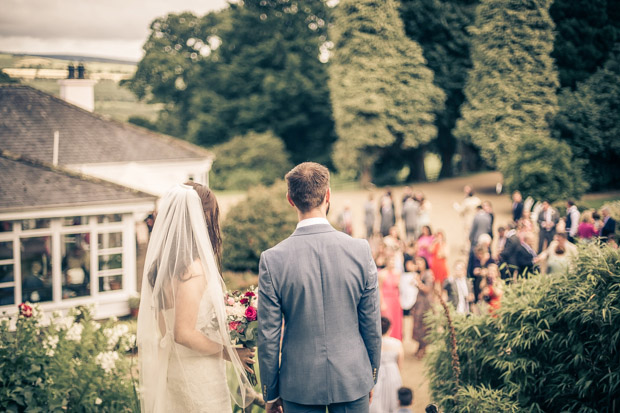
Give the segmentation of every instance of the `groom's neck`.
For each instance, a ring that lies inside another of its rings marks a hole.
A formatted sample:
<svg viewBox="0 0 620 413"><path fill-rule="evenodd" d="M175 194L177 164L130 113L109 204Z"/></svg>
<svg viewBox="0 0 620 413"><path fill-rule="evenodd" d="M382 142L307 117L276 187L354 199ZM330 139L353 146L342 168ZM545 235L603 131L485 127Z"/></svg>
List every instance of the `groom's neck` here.
<svg viewBox="0 0 620 413"><path fill-rule="evenodd" d="M326 212L321 209L317 208L310 211L303 213L298 210L298 221L300 221L311 218L326 218Z"/></svg>

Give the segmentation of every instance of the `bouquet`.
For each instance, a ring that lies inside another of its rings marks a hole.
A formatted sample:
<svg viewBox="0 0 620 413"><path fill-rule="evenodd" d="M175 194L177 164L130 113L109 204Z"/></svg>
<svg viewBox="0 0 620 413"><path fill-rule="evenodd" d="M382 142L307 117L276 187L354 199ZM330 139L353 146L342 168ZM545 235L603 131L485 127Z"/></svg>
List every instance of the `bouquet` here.
<svg viewBox="0 0 620 413"><path fill-rule="evenodd" d="M257 308L256 303L257 299L256 288L253 286L245 292L235 291L226 293L225 298L227 318L231 340L236 344L240 344L247 348L252 348L257 346L257 330L258 326L257 315ZM246 372L248 378L252 386L256 386L258 382L255 373Z"/></svg>

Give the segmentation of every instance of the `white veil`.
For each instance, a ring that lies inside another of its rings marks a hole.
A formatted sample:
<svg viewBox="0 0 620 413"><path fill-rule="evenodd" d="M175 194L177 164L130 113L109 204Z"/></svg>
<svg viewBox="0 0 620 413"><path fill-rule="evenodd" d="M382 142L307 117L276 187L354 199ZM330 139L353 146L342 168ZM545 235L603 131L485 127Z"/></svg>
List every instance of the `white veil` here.
<svg viewBox="0 0 620 413"><path fill-rule="evenodd" d="M221 357L226 354L231 361L227 363L228 378L222 373L222 380L227 381L231 399L242 408L251 403L253 393L242 364L231 344L224 301L224 284L220 275L207 229L205 217L199 195L190 185L176 185L161 200L146 254L142 284L141 300L138 321L137 341L139 352L141 412L166 412L167 393L169 382L169 366L174 357L181 357L180 353L190 354L194 357ZM181 284L195 277L205 277L204 290L196 292L202 297L198 311L196 328L207 340L201 336L197 337L214 351L199 351L175 342L175 312L182 302L177 300ZM175 370L176 376L186 380L187 388L200 388L199 378Z"/></svg>

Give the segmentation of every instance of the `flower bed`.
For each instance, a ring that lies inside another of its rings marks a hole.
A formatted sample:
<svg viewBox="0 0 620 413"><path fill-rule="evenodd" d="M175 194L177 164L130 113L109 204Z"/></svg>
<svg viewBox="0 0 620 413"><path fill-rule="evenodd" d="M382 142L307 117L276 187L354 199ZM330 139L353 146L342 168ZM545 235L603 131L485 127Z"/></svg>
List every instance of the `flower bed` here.
<svg viewBox="0 0 620 413"><path fill-rule="evenodd" d="M90 309L82 307L70 310L67 316L53 315L49 318L44 318L36 306L21 303L19 315L12 318L4 316L0 323L0 411L25 411L34 412L79 411L83 412L98 411L131 412L140 410L132 370L133 357L127 357L127 353L135 348L135 336L127 324L119 323L114 318L102 324L93 320Z"/></svg>

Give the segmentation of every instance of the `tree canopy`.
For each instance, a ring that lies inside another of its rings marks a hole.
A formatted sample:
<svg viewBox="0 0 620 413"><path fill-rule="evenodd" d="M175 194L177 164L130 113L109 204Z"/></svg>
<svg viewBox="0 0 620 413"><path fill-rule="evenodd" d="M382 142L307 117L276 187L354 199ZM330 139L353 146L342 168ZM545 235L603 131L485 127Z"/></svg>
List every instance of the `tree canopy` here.
<svg viewBox="0 0 620 413"><path fill-rule="evenodd" d="M470 35L466 28L473 23L478 0L401 0L401 14L407 36L421 45L429 68L434 71L434 83L446 93L445 107L436 113L437 138L433 142L433 146L441 156L442 166L440 177L453 176L453 155L460 151L461 161L459 172L476 168L476 159L462 159L468 155L459 145L453 134L456 121L460 114L459 110L464 100L463 90L468 72L472 66L470 54Z"/></svg>
<svg viewBox="0 0 620 413"><path fill-rule="evenodd" d="M521 136L529 136L544 140L550 137L549 123L557 111L557 94L558 80L553 61L550 56L553 46L553 23L548 12L551 0L482 0L476 12L475 26L471 27L473 68L469 74L465 90L466 102L462 109L462 117L457 123L455 135L480 147L482 156L489 165L501 169L508 153L513 150Z"/></svg>
<svg viewBox="0 0 620 413"><path fill-rule="evenodd" d="M435 114L443 105L444 95L433 83L433 72L427 68L420 46L405 36L403 25L393 0L342 0L334 9L331 36L334 46L330 67L330 87L337 133L339 138L334 149L334 161L341 170L352 172L368 181L373 165L383 156L401 156L400 151L420 148L436 137Z"/></svg>
<svg viewBox="0 0 620 413"><path fill-rule="evenodd" d="M328 9L321 0L292 1L278 0L247 0L237 5L232 3L228 9L198 17L190 13L173 14L157 19L152 23L150 36L144 46L145 56L139 63L136 75L127 83L139 96L167 104L157 123L160 130L205 146L215 145L251 131L262 132L270 130L283 141L293 161L315 160L328 163L331 144L335 139L325 64L319 60L321 48L326 40Z"/></svg>

